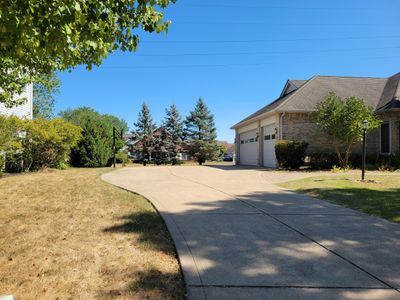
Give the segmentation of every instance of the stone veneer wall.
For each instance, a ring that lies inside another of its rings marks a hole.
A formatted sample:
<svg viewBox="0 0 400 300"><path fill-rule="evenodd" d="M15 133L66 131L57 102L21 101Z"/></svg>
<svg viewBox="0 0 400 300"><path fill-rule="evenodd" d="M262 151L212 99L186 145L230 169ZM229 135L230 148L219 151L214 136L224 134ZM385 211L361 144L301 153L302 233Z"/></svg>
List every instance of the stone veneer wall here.
<svg viewBox="0 0 400 300"><path fill-rule="evenodd" d="M318 152L334 152L333 144L329 137L325 134L322 131L315 122L311 113L285 113L282 123L282 138L285 140L306 140L309 144L307 152L309 153ZM367 140L367 152L379 154L379 130L376 129L368 133ZM353 153L361 153L361 143L354 146Z"/></svg>

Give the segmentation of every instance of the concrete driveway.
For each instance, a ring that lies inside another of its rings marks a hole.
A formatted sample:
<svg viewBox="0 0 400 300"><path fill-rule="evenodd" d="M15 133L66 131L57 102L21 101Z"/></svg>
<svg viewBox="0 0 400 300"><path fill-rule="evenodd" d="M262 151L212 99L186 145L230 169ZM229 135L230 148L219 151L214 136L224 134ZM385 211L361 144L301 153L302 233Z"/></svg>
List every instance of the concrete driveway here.
<svg viewBox="0 0 400 300"><path fill-rule="evenodd" d="M126 168L102 175L104 181L141 194L149 199L163 216L176 245L190 299L400 299L400 226L392 223L332 204L283 190L272 183L284 179L280 173L233 167L160 167Z"/></svg>

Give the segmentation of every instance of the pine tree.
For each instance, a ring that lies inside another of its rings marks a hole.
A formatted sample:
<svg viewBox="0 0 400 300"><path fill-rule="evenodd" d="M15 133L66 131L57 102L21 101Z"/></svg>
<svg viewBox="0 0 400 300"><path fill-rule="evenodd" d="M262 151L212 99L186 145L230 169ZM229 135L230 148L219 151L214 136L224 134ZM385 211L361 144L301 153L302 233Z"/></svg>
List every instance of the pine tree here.
<svg viewBox="0 0 400 300"><path fill-rule="evenodd" d="M158 165L169 162L173 157L171 156L172 142L172 138L170 134L163 128L160 128L155 132L154 137L154 149L152 153L152 156L155 160Z"/></svg>
<svg viewBox="0 0 400 300"><path fill-rule="evenodd" d="M154 131L156 126L153 122L151 114L149 108L145 101L142 105L141 111L139 113L137 122L134 125L136 129L136 133L138 137L140 144L140 150L142 153L142 157L144 164L150 159L151 153L154 147Z"/></svg>
<svg viewBox="0 0 400 300"><path fill-rule="evenodd" d="M196 104L194 111L191 111L189 116L185 119L185 129L187 137L187 140L191 146L191 154L195 157L197 161L200 165L207 160L215 159L216 155L218 149L216 141L216 129L214 119L214 115L210 113L210 112L203 100L200 97Z"/></svg>
<svg viewBox="0 0 400 300"><path fill-rule="evenodd" d="M183 126L180 114L175 104L166 109L166 115L162 124L167 134L166 134L165 138L167 139L168 147L166 148L169 154L169 156L175 163L183 138Z"/></svg>

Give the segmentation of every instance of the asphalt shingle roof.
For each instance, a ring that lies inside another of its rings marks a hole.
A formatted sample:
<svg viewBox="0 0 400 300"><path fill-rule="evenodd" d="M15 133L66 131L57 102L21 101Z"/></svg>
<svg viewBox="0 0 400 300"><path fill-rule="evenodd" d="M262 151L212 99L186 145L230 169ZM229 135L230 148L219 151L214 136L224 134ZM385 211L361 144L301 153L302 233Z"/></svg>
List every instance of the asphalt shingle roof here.
<svg viewBox="0 0 400 300"><path fill-rule="evenodd" d="M289 81L299 88L307 82L309 80L289 80Z"/></svg>
<svg viewBox="0 0 400 300"><path fill-rule="evenodd" d="M376 111L391 108L400 108L400 72L388 78L352 77L324 76L315 76L308 80L288 80L299 88L275 100L233 126L235 128L245 124L254 119L260 118L265 114L272 111L281 112L310 112L314 110L317 103L323 100L329 92L333 92L343 98L354 96L362 98L367 105L372 107Z"/></svg>

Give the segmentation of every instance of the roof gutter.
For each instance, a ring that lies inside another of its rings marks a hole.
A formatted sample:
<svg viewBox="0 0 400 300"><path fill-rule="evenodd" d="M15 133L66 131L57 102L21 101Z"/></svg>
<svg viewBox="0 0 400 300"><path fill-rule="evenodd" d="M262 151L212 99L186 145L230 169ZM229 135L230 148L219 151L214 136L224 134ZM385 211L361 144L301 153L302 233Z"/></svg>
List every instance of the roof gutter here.
<svg viewBox="0 0 400 300"><path fill-rule="evenodd" d="M277 112L274 110L270 111L269 111L261 115L254 117L254 119L250 119L246 121L242 122L236 124L231 127L230 128L230 129L234 129L245 126L258 121L262 119L271 115L273 115Z"/></svg>

